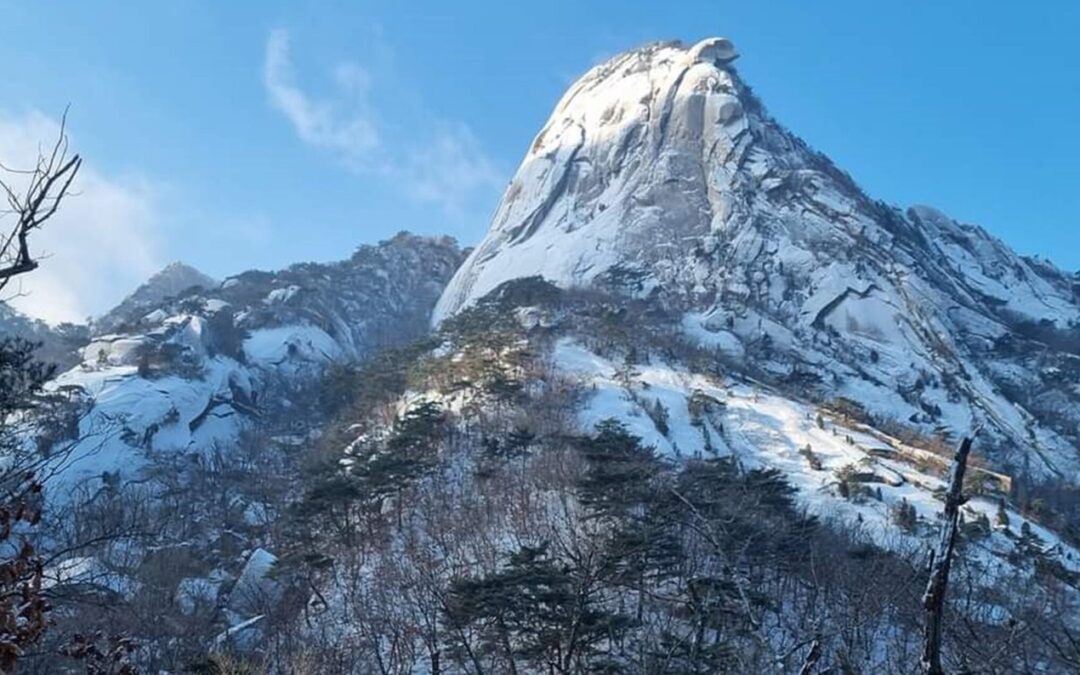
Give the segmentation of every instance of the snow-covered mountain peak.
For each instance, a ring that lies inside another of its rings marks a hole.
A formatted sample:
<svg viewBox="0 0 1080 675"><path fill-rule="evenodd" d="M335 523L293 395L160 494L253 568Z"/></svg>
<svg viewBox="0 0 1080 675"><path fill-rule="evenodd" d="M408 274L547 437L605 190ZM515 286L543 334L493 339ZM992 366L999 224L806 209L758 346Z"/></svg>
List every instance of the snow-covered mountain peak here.
<svg viewBox="0 0 1080 675"><path fill-rule="evenodd" d="M191 266L181 262L176 261L169 264L152 276L119 304L94 322L94 332L109 332L114 330L133 315L139 312L148 312L168 298L174 297L192 288L212 289L217 287L219 282Z"/></svg>
<svg viewBox="0 0 1080 675"><path fill-rule="evenodd" d="M193 267L180 261L174 261L167 265L148 279L142 288L153 289L170 294L175 294L194 286L201 286L205 288L212 288L217 285L217 281Z"/></svg>
<svg viewBox="0 0 1080 675"><path fill-rule="evenodd" d="M961 225L929 207L915 207L906 213L869 198L846 173L771 118L731 65L736 55L732 41L713 37L689 47L673 42L651 44L619 55L591 69L569 88L535 139L497 209L488 234L451 283L434 313L436 322L480 298L507 279L539 275L564 286L587 284L617 268L646 276L646 291L660 284L709 302L725 292L739 294L768 268L793 268L824 280L837 276L833 264L842 266L845 279L864 279L858 287L876 283L864 270L869 264L883 272L920 265L963 304L990 299L1033 321L1047 320L1064 327L1079 317L1068 279L1050 266L1041 273L980 228ZM717 284L717 267L729 272L733 266L750 269L750 280L724 273L725 283ZM971 280L972 264L983 268L975 278Z"/></svg>
<svg viewBox="0 0 1080 675"><path fill-rule="evenodd" d="M776 160L770 159L799 145L766 119L760 106L730 65L736 55L733 43L723 38L710 38L688 48L680 43L656 43L621 54L587 72L568 90L530 148L493 219L491 231L444 296L435 315L438 320L487 293L507 277L537 274L571 285L586 282L616 265L671 265L673 256L692 247L692 243L722 228L742 209L738 202L740 167L763 174ZM770 137L772 148L754 141L757 137ZM544 254L555 246L558 237L559 256Z"/></svg>
<svg viewBox="0 0 1080 675"><path fill-rule="evenodd" d="M770 117L731 64L736 52L729 40L711 39L692 45L657 43L621 54L590 70L569 88L532 144L495 213L490 230L451 281L435 309L436 323L472 304L508 280L540 276L562 287L599 286L640 297L651 296L685 312L687 332L777 380L802 382L816 396L849 398L861 402L880 419L959 434L978 424L992 430L991 455L1035 473L1073 474L1080 470L1077 448L1079 415L1069 412L1079 392L1045 376L1068 368L1080 318L1076 280L1048 264L1023 258L979 227L961 224L929 207L896 208L868 197L846 173ZM1038 348L1017 350L1016 343L1036 341Z"/></svg>

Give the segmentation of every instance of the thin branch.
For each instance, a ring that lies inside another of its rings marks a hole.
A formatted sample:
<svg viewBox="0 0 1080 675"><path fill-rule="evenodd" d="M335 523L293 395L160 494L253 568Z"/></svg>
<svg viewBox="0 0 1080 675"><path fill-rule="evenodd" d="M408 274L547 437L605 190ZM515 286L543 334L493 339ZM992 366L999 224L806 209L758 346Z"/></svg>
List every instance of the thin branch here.
<svg viewBox="0 0 1080 675"><path fill-rule="evenodd" d="M0 186L10 208L10 214L15 215L15 224L0 244L0 291L16 276L28 273L38 267L38 260L30 252L29 239L31 232L42 227L57 211L61 203L68 194L82 165L82 158L78 154L68 157L69 144L66 129L68 110L64 111L57 139L47 154L40 150L35 168L27 171L15 170L0 163L0 169L8 173L30 176L25 192L18 191L7 181L0 179Z"/></svg>

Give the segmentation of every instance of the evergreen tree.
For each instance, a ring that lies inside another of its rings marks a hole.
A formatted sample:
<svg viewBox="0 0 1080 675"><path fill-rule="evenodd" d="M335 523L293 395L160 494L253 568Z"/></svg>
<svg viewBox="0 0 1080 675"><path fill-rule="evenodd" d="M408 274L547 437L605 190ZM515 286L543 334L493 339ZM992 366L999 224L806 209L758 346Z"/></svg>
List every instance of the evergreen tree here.
<svg viewBox="0 0 1080 675"><path fill-rule="evenodd" d="M738 663L737 647L733 651L731 639L736 635L748 636L755 631L752 614L765 608L767 602L744 583L750 569L762 564L788 566L805 564L809 549L807 542L817 523L798 514L793 498L794 490L776 470L742 471L730 458L689 462L678 476L672 493L681 511L681 524L689 539L698 542L689 556L696 563L692 569L709 571L687 577L680 598L684 614L692 630L692 637L670 645L672 664L679 664L673 672L702 673L727 672ZM737 563L729 556L731 551L740 551Z"/></svg>
<svg viewBox="0 0 1080 675"><path fill-rule="evenodd" d="M669 420L670 416L668 410L659 399L656 399L653 405L649 411L650 416L654 423L658 432L665 437L670 433Z"/></svg>
<svg viewBox="0 0 1080 675"><path fill-rule="evenodd" d="M436 402L424 401L406 411L395 421L390 438L383 444L376 444L360 452L349 470L342 471L335 456L309 469L308 489L295 511L301 518L310 518L316 514L324 516L346 543L351 542L358 519L355 509L359 506L366 506L371 511L377 512L386 498L401 494L404 489L432 466L435 461L435 447L441 436L444 419L441 409Z"/></svg>
<svg viewBox="0 0 1080 675"><path fill-rule="evenodd" d="M628 515L631 509L639 505L648 497L650 479L658 473L662 466L651 447L643 447L640 438L629 434L623 425L612 419L598 423L595 436L579 438L578 446L586 462L585 474L578 482L577 490L580 500L595 516L616 518Z"/></svg>
<svg viewBox="0 0 1080 675"><path fill-rule="evenodd" d="M481 652L504 662L501 669L513 673L521 672L518 664L524 662L538 669L559 673L584 672L589 657L595 654L597 645L624 631L626 620L595 603L589 576L576 574L575 569L554 559L545 544L534 547L525 546L510 556L508 563L498 572L483 578L454 580L450 586L446 612L448 623L458 636L467 627L481 633ZM465 645L450 645L460 651Z"/></svg>
<svg viewBox="0 0 1080 675"><path fill-rule="evenodd" d="M439 405L432 401L424 401L404 412L395 422L392 434L383 449L378 449L356 465L353 473L361 482L367 497L377 498L400 492L405 486L425 472L435 461L435 448L441 434L444 417Z"/></svg>
<svg viewBox="0 0 1080 675"><path fill-rule="evenodd" d="M1010 523L1009 517L1005 507L1004 499L998 499L997 509L995 517L995 524L1000 527L1008 527Z"/></svg>
<svg viewBox="0 0 1080 675"><path fill-rule="evenodd" d="M893 507L892 517L894 522L899 527L906 532L913 532L917 525L917 512L914 506L909 503L904 497L900 502Z"/></svg>

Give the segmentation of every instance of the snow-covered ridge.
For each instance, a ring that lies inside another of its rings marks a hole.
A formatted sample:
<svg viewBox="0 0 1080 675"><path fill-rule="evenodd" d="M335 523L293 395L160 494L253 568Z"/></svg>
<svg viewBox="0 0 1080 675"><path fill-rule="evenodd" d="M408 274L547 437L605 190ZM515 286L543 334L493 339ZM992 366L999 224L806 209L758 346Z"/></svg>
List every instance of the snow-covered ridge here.
<svg viewBox="0 0 1080 675"><path fill-rule="evenodd" d="M651 295L684 310L689 333L780 380L800 381L824 395L849 397L864 403L878 417L957 434L985 426L995 461L1023 473L1075 477L1080 475L1080 368L1074 353L1080 342L1080 309L1076 279L1047 264L1023 258L980 228L961 224L928 207L895 208L867 197L852 179L769 116L732 65L734 46L712 39L690 46L665 42L624 53L590 70L570 87L535 140L502 199L488 233L454 277L436 306L435 323L469 306L507 280L539 275L562 287L601 285L638 296Z"/></svg>
<svg viewBox="0 0 1080 675"><path fill-rule="evenodd" d="M150 305L127 301L108 315L111 332L94 336L82 350L80 364L57 377L50 386L69 397L80 418L76 444L65 452L66 440L49 438L50 450L56 457L51 496L60 499L75 489L87 497L103 482L141 480L145 470L159 461L226 451L256 419L269 433L297 435L311 430L312 421L287 414L307 401L305 390L330 362L361 359L387 345L416 338L426 331L433 306L444 284L460 262L461 253L451 238L432 239L403 234L378 245L361 247L350 260L331 264L301 264L279 272L245 272L211 288L197 288Z"/></svg>

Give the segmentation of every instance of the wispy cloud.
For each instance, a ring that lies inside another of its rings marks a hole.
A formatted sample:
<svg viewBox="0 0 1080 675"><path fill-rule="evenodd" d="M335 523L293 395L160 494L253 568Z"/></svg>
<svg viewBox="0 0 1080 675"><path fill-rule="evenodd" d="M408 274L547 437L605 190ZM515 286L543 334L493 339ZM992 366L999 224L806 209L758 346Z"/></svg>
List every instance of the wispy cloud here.
<svg viewBox="0 0 1080 675"><path fill-rule="evenodd" d="M380 177L396 186L406 197L420 203L436 205L449 215L461 216L478 197L493 200L505 179L496 164L484 151L475 135L465 123L445 120L417 106L402 106L399 101L379 100L371 70L351 61L341 62L332 69L333 91L331 96L318 97L309 93L299 84L290 50L290 37L287 31L280 29L271 32L267 40L263 71L263 79L271 105L288 119L300 140L313 147L330 152L349 169L362 174ZM385 117L407 118L408 138L400 139L379 120Z"/></svg>
<svg viewBox="0 0 1080 675"><path fill-rule="evenodd" d="M426 145L410 149L404 173L408 192L419 201L438 204L446 211L456 214L462 214L470 197L480 191L488 192L499 187L503 180L503 176L484 152L470 129L462 124L440 130Z"/></svg>
<svg viewBox="0 0 1080 675"><path fill-rule="evenodd" d="M368 74L358 65L350 63L339 64L335 72L335 80L338 88L336 97L323 100L316 99L304 93L296 83L295 70L290 54L290 36L285 30L275 30L270 34L266 47L263 72L263 80L272 105L286 116L302 141L316 147L334 151L351 162L366 160L379 145L379 135L371 118L365 100L370 81Z"/></svg>
<svg viewBox="0 0 1080 675"><path fill-rule="evenodd" d="M82 169L72 190L56 214L33 238L33 248L36 255L42 256L40 269L21 277L4 291L15 293L9 303L25 313L50 322L79 321L108 309L128 289L133 288L161 266L160 245L160 215L154 187L140 177L107 177L87 162ZM58 121L39 112L14 115L0 112L0 155L5 165L15 169L35 166L40 148L54 142L59 132ZM72 147L78 148L78 138L72 138Z"/></svg>

